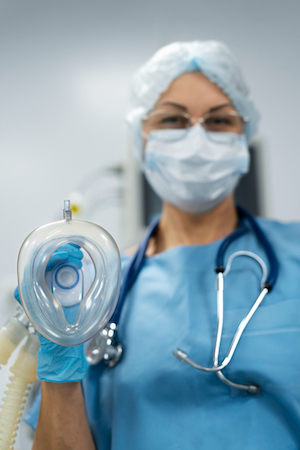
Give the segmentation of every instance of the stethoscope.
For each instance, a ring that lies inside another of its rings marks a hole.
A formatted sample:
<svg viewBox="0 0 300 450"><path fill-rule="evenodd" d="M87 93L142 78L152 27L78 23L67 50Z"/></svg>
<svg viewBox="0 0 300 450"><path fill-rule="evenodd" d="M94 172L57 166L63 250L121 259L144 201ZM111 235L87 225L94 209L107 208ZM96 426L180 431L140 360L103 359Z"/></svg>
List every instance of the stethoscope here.
<svg viewBox="0 0 300 450"><path fill-rule="evenodd" d="M191 360L185 352L176 348L173 353L178 360L186 362L198 370L215 373L224 383L252 394L257 394L261 388L252 382L246 385L235 383L226 378L222 371L231 361L238 344L246 327L265 297L275 285L278 275L278 260L265 234L251 214L241 207L237 207L240 225L235 231L222 241L217 253L215 270L217 274L216 286L217 294L217 329L213 353L213 363L211 367L202 366ZM254 259L260 266L262 270L262 276L260 293L250 309L238 326L225 357L220 364L219 357L223 326L223 313L224 277L229 273L233 259L240 256L245 256ZM117 338L117 327L125 300L128 293L136 280L145 260L145 254L150 238L157 233L160 217L150 224L136 252L125 270L124 277L117 305L109 324L97 335L90 341L86 348L85 355L90 364L94 365L103 360L111 367L115 366L121 358L122 352L122 347ZM224 261L225 253L230 245L250 229L251 229L262 246L266 254L269 265L269 271L263 260L257 255L248 251L238 251L230 256L225 267Z"/></svg>

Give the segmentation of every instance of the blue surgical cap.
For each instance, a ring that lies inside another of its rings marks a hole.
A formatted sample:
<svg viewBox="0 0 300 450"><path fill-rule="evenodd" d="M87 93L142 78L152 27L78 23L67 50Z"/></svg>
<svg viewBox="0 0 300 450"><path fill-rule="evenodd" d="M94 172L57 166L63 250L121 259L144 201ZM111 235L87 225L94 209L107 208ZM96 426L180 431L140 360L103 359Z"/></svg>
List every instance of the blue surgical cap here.
<svg viewBox="0 0 300 450"><path fill-rule="evenodd" d="M176 42L162 48L147 62L138 70L134 77L131 85L130 104L127 121L133 134L136 157L141 160L143 142L141 131L142 119L154 106L162 93L166 91L173 80L184 73L195 71L200 71L227 95L240 115L249 119L244 128L244 133L249 141L256 131L259 118L258 113L249 97L249 91L245 83L238 61L225 44L215 41L195 41L191 42Z"/></svg>

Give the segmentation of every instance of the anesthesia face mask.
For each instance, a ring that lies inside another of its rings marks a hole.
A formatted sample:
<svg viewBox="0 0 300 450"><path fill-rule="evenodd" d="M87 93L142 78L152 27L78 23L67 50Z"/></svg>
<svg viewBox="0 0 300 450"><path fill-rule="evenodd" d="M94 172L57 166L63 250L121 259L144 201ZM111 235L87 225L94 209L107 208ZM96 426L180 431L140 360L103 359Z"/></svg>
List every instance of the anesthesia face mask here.
<svg viewBox="0 0 300 450"><path fill-rule="evenodd" d="M117 303L120 289L121 273L120 254L117 246L110 234L98 225L88 222L77 220L72 220L69 200L65 201L64 214L64 220L50 223L36 229L26 238L21 247L18 258L18 284L21 302L26 314L36 330L49 340L64 346L72 346L79 345L90 339L105 327L114 311ZM82 269L71 262L62 263L57 265L50 271L46 271L49 260L55 251L61 246L68 243L79 245L83 254Z"/></svg>

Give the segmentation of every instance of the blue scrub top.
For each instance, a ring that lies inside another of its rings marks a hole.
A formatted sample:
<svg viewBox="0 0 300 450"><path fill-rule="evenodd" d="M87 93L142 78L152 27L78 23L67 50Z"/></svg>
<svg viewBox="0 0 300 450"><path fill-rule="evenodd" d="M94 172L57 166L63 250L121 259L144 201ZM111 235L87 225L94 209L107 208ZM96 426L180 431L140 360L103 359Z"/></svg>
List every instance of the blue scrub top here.
<svg viewBox="0 0 300 450"><path fill-rule="evenodd" d="M216 327L215 257L221 241L202 246L178 246L147 259L135 284L127 296L120 320L118 334L124 348L124 357L113 370L102 364L91 367L83 384L87 415L98 450L184 450L196 449L215 450L221 448L228 450L272 449L297 450L300 446L300 224L284 224L259 219L259 223L271 242L280 264L279 276L274 289L268 294L244 332L231 363L223 372L232 381L244 384L252 382L260 385L261 391L256 397L222 383L215 374L201 372L178 360L172 354L175 348L180 348L199 364L211 366ZM220 362L226 354L235 330L258 296L261 279L261 268L254 260L240 256L233 262L231 271L225 279L224 306L224 326L220 357ZM235 251L242 250L254 251L266 261L266 256L251 231L229 246L227 258ZM128 263L129 257L123 256L123 267Z"/></svg>

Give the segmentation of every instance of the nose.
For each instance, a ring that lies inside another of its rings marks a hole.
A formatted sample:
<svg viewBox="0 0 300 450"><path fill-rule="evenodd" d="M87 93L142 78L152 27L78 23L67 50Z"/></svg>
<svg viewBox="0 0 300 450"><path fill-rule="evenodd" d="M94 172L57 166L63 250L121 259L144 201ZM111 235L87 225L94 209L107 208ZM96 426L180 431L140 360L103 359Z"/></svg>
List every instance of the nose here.
<svg viewBox="0 0 300 450"><path fill-rule="evenodd" d="M202 125L203 123L203 119L202 117L198 118L194 117L191 117L190 122L192 126L196 125L197 124Z"/></svg>

